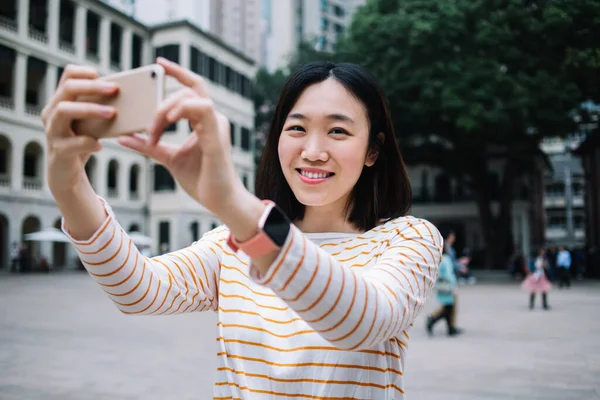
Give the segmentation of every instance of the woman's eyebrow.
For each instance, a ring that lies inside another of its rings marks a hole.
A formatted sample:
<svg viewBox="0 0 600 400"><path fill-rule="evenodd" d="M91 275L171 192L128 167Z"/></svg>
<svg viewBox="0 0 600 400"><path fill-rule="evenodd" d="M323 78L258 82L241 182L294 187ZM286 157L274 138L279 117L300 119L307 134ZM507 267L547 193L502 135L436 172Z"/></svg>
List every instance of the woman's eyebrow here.
<svg viewBox="0 0 600 400"><path fill-rule="evenodd" d="M347 122L354 123L354 120L348 116L347 116L343 114L331 114L326 117L328 119L339 121L345 121ZM309 119L308 117L303 114L299 113L292 113L288 115L287 119L298 119L305 120Z"/></svg>

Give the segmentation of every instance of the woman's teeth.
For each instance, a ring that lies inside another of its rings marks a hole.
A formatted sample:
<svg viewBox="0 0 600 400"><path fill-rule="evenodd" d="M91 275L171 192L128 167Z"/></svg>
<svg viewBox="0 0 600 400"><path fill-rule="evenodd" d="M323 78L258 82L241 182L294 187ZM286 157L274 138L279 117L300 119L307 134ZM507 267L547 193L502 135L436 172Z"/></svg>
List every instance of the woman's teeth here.
<svg viewBox="0 0 600 400"><path fill-rule="evenodd" d="M324 179L328 177L329 175L329 173L316 173L312 172L300 171L302 175L309 178L310 179Z"/></svg>

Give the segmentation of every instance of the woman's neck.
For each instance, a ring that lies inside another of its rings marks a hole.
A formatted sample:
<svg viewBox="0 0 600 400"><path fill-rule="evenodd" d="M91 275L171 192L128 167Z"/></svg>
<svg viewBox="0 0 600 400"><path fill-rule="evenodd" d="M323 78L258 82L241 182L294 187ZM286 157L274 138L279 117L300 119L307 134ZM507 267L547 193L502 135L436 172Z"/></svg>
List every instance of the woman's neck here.
<svg viewBox="0 0 600 400"><path fill-rule="evenodd" d="M362 231L358 230L353 224L349 222L344 214L344 209L335 204L325 206L317 207L306 206L303 219L295 222L295 225L302 231L306 233L340 232L341 233L362 233Z"/></svg>

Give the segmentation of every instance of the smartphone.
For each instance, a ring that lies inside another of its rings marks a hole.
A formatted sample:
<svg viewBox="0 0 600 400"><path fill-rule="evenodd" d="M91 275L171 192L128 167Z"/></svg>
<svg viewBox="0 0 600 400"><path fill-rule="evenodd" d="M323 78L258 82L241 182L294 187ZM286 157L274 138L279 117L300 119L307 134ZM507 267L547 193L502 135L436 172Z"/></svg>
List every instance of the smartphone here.
<svg viewBox="0 0 600 400"><path fill-rule="evenodd" d="M123 135L131 134L145 131L150 125L161 102L164 98L165 90L165 72L163 66L156 64L153 64L125 71L98 78L99 79L118 83L119 91L117 95L109 97L95 96L78 97L77 101L91 102L115 107L117 111L116 117L110 120L98 118L74 121L73 130L78 135L85 135L100 138L113 138Z"/></svg>

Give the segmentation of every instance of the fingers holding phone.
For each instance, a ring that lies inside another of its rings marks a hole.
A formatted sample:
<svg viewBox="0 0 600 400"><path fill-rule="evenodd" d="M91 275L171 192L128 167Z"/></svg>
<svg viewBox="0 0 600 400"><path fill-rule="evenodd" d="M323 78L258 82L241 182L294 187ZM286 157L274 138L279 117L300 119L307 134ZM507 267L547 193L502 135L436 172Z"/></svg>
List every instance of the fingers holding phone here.
<svg viewBox="0 0 600 400"><path fill-rule="evenodd" d="M88 157L92 152L100 150L101 147L97 140L91 137L78 137L72 129L73 121L84 119L92 119L109 120L115 117L116 111L114 107L93 103L79 102L78 98L82 96L94 96L102 98L109 98L118 93L118 85L96 80L98 75L93 68L69 65L65 69L58 86L50 101L42 111L42 121L45 129L47 145L48 181L50 187L53 191L72 186L81 174Z"/></svg>

